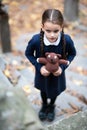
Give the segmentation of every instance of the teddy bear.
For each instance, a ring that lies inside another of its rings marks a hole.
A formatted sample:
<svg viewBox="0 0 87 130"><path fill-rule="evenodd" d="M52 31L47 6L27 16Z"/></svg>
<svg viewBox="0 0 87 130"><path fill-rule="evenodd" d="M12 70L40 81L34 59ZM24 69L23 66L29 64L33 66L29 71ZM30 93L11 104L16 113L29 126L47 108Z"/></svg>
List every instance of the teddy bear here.
<svg viewBox="0 0 87 130"><path fill-rule="evenodd" d="M44 64L47 70L51 73L53 73L57 71L59 67L60 64L66 64L69 62L67 60L61 59L60 60L61 56L60 54L57 54L53 52L46 52L45 55L45 57L41 57L37 59L37 62L40 63Z"/></svg>

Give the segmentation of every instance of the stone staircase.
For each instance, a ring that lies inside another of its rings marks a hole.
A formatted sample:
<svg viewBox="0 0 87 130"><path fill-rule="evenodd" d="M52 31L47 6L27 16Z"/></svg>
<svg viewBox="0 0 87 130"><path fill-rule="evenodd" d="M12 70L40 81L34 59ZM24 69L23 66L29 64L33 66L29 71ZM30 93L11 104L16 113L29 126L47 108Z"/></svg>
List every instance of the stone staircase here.
<svg viewBox="0 0 87 130"><path fill-rule="evenodd" d="M21 54L7 53L9 54L2 54L0 57L0 85L3 85L9 87L9 86L16 87L21 87L25 92L29 100L32 104L32 105L37 113L38 113L39 110L41 106L41 100L39 95L39 91L36 90L33 86L34 73L34 69L30 63L26 60L25 56L24 56ZM71 67L66 71L67 83L67 88L65 92L64 92L57 98L56 103L56 119L51 124L62 119L64 119L68 116L70 116L80 111L85 111L87 108L87 87L86 85L87 77L82 75L78 75L78 73L72 71L71 68L73 67ZM46 121L42 123L46 125L50 125L50 123ZM73 64L70 66L73 66L74 62Z"/></svg>
<svg viewBox="0 0 87 130"><path fill-rule="evenodd" d="M76 47L80 47L79 48L77 55L77 56L70 66L66 71L67 87L66 91L64 92L57 98L56 103L56 117L54 121L50 123L50 122L45 121L41 124L45 124L47 126L51 126L56 123L67 118L68 117L70 117L75 114L79 112L85 112L83 111L87 110L87 62L85 54L87 51L87 50L81 51L80 50L85 47L85 42L81 41L81 39L78 39L78 42L75 40L76 42ZM27 97L32 104L33 107L38 114L38 112L41 106L41 101L39 93L39 91L35 89L33 85L34 73L34 67L29 62L24 55L24 52L20 51L15 51L12 53L0 54L0 85L3 85L9 87L9 86L14 87L21 87L25 92ZM78 43L79 41L79 44L77 44ZM85 40L86 42L86 39Z"/></svg>

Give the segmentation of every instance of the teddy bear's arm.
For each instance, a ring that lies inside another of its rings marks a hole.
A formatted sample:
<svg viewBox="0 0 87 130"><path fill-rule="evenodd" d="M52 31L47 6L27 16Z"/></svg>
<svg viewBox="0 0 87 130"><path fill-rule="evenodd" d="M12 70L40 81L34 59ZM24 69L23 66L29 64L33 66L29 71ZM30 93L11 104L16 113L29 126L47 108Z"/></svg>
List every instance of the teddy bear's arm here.
<svg viewBox="0 0 87 130"><path fill-rule="evenodd" d="M67 66L68 62L69 61L62 59L60 59L59 62L59 64L66 64Z"/></svg>
<svg viewBox="0 0 87 130"><path fill-rule="evenodd" d="M42 57L41 57L37 59L38 64L39 63L46 64L47 62L46 58Z"/></svg>

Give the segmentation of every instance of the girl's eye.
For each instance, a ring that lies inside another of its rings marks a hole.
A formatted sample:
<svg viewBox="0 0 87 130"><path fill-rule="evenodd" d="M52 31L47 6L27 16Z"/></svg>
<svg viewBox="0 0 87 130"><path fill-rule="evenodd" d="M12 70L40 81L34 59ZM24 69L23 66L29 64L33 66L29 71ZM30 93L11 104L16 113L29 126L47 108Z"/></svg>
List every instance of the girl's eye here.
<svg viewBox="0 0 87 130"><path fill-rule="evenodd" d="M50 30L46 30L46 32L50 33L51 31Z"/></svg>
<svg viewBox="0 0 87 130"><path fill-rule="evenodd" d="M54 33L58 33L60 31L58 30L54 30Z"/></svg>
<svg viewBox="0 0 87 130"><path fill-rule="evenodd" d="M47 33L51 33L52 31L50 30L46 30ZM56 33L60 32L58 31L60 30L54 30L53 32Z"/></svg>

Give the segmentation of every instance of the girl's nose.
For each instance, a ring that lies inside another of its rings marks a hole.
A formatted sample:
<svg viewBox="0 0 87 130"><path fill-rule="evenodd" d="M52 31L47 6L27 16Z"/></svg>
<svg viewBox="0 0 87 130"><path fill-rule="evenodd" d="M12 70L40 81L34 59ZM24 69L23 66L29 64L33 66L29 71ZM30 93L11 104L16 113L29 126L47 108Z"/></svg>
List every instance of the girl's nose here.
<svg viewBox="0 0 87 130"><path fill-rule="evenodd" d="M53 31L51 34L52 38L54 35Z"/></svg>

